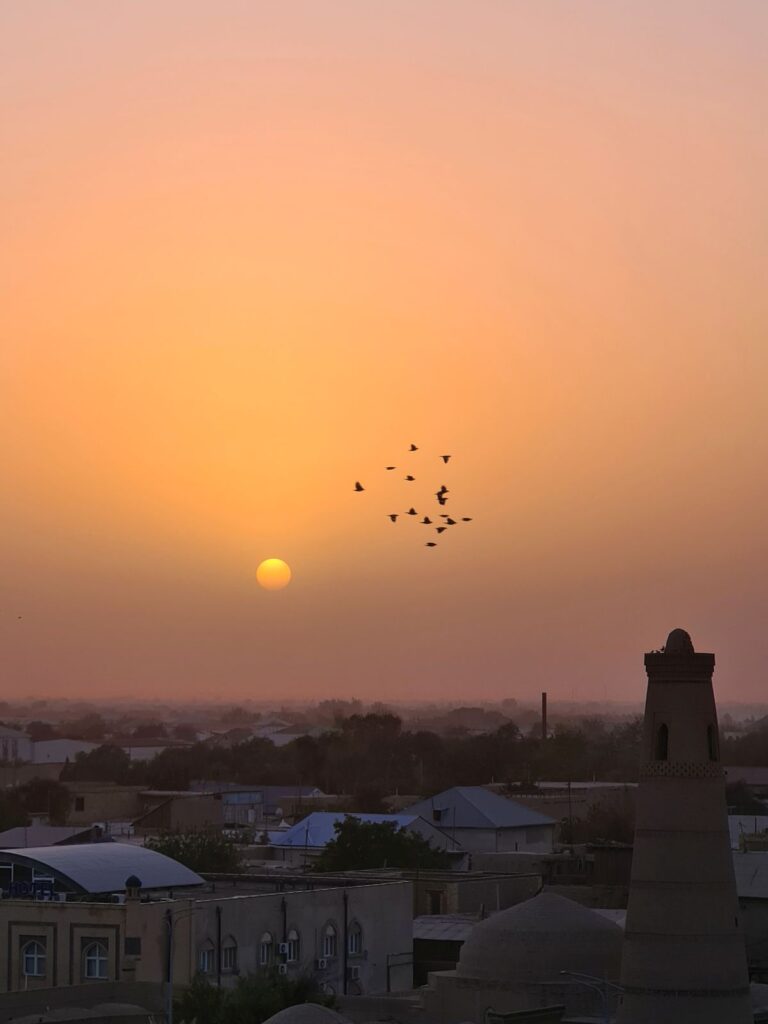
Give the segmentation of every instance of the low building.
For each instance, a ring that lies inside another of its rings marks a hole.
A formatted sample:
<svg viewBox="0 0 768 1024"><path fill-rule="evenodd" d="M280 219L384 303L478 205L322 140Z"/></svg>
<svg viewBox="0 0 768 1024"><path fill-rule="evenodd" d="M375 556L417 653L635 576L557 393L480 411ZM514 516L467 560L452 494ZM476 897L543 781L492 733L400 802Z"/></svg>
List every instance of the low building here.
<svg viewBox="0 0 768 1024"><path fill-rule="evenodd" d="M140 795L145 789L141 786L121 786L110 783L83 781L66 781L66 785L72 797L66 823L73 825L87 825L95 822L132 821L141 814L143 810Z"/></svg>
<svg viewBox="0 0 768 1024"><path fill-rule="evenodd" d="M164 983L169 977L169 951L172 983L185 986L199 973L222 986L234 985L238 975L273 966L286 975L313 973L328 992L353 994L405 990L412 987L412 965L394 956L412 948L412 890L408 881L309 880L304 876L240 876L208 882L171 859L139 846L110 843L86 846L0 852L0 877L5 871L4 897L0 902L0 934L4 936L7 954L0 958L0 993L102 982Z"/></svg>
<svg viewBox="0 0 768 1024"><path fill-rule="evenodd" d="M148 790L140 793L140 799L145 809L132 823L135 835L148 835L160 832L190 832L221 828L224 823L223 804L219 794L196 793L187 791L179 792L157 791Z"/></svg>
<svg viewBox="0 0 768 1024"><path fill-rule="evenodd" d="M0 763L28 762L32 757L32 741L25 733L19 730L0 724Z"/></svg>
<svg viewBox="0 0 768 1024"><path fill-rule="evenodd" d="M506 852L523 851L548 852L552 850L556 823L553 819L530 809L517 802L500 796L483 787L454 787L410 806L404 813L421 816L445 832L465 850L473 852Z"/></svg>
<svg viewBox="0 0 768 1024"><path fill-rule="evenodd" d="M414 814L391 815L385 814L343 813L315 811L283 833L271 835L271 845L277 859L296 864L307 864L320 855L328 843L336 837L335 826L350 816L367 824L390 824L418 835L430 843L433 849L446 852L460 862L464 861L464 853L457 842L424 819Z"/></svg>
<svg viewBox="0 0 768 1024"><path fill-rule="evenodd" d="M77 739L61 738L39 740L34 742L30 759L37 765L58 765L63 766L67 761L73 762L79 754L87 754L98 748L101 744Z"/></svg>

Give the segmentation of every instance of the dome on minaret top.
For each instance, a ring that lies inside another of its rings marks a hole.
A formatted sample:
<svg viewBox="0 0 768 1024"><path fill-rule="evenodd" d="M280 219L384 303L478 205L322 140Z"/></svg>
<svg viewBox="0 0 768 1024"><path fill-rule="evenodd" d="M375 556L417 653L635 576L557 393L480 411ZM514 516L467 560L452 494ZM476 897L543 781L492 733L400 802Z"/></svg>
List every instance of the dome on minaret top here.
<svg viewBox="0 0 768 1024"><path fill-rule="evenodd" d="M694 647L690 636L688 632L680 628L676 628L670 632L664 649L666 654L681 655L685 655L694 654Z"/></svg>

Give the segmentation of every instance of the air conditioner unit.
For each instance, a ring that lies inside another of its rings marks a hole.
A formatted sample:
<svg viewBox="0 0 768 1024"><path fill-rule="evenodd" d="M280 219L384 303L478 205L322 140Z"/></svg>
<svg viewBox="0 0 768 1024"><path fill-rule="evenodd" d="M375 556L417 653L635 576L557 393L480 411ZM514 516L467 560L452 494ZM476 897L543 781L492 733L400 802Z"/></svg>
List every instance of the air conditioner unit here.
<svg viewBox="0 0 768 1024"><path fill-rule="evenodd" d="M279 964L278 967L278 973L282 975L286 975L288 973L288 969L287 964Z"/></svg>
<svg viewBox="0 0 768 1024"><path fill-rule="evenodd" d="M278 944L278 953L281 955L288 955L288 943L283 942Z"/></svg>
<svg viewBox="0 0 768 1024"><path fill-rule="evenodd" d="M323 970L327 969L328 965L328 960L325 958L320 958L316 960L316 970Z"/></svg>
<svg viewBox="0 0 768 1024"><path fill-rule="evenodd" d="M358 980L360 976L360 967L354 965L348 967L348 975L350 980Z"/></svg>

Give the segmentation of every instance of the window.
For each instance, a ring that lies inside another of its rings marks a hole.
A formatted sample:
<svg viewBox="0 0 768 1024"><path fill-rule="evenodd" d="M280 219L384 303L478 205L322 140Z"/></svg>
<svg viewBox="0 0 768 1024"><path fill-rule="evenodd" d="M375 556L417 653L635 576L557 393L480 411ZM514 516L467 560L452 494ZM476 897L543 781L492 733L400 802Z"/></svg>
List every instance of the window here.
<svg viewBox="0 0 768 1024"><path fill-rule="evenodd" d="M333 958L337 956L337 935L335 927L331 924L328 924L324 931L323 940L323 950L322 954L324 958Z"/></svg>
<svg viewBox="0 0 768 1024"><path fill-rule="evenodd" d="M360 926L357 922L353 922L350 928L348 936L348 954L351 956L359 956L362 952L362 930Z"/></svg>
<svg viewBox="0 0 768 1024"><path fill-rule="evenodd" d="M260 966L265 967L271 965L273 954L273 940L272 936L268 931L262 934L259 947L259 962Z"/></svg>
<svg viewBox="0 0 768 1024"><path fill-rule="evenodd" d="M710 761L719 761L719 748L717 730L713 725L709 725L707 729L708 752Z"/></svg>
<svg viewBox="0 0 768 1024"><path fill-rule="evenodd" d="M292 930L288 933L287 942L288 949L286 958L288 962L296 962L299 960L300 950L300 941L299 936L296 930Z"/></svg>
<svg viewBox="0 0 768 1024"><path fill-rule="evenodd" d="M85 947L84 954L84 975L86 979L93 980L108 980L108 952L106 944L100 941L91 943Z"/></svg>
<svg viewBox="0 0 768 1024"><path fill-rule="evenodd" d="M212 974L214 971L214 950L212 944L209 943L200 949L198 957L198 968L201 973L206 974Z"/></svg>
<svg viewBox="0 0 768 1024"><path fill-rule="evenodd" d="M661 724L658 729L656 739L655 760L667 760L668 756L668 747L669 731L666 724Z"/></svg>
<svg viewBox="0 0 768 1024"><path fill-rule="evenodd" d="M46 953L44 944L40 941L36 940L26 942L22 949L22 972L25 977L45 977L46 971Z"/></svg>
<svg viewBox="0 0 768 1024"><path fill-rule="evenodd" d="M221 969L225 972L235 972L237 969L237 947L234 940L228 940L222 949L222 960Z"/></svg>
<svg viewBox="0 0 768 1024"><path fill-rule="evenodd" d="M427 895L429 903L429 909L428 913L432 915L438 915L442 913L443 894L442 890L427 890Z"/></svg>
<svg viewBox="0 0 768 1024"><path fill-rule="evenodd" d="M74 807L75 811L84 811L84 797L80 796L76 796L74 802L75 806Z"/></svg>

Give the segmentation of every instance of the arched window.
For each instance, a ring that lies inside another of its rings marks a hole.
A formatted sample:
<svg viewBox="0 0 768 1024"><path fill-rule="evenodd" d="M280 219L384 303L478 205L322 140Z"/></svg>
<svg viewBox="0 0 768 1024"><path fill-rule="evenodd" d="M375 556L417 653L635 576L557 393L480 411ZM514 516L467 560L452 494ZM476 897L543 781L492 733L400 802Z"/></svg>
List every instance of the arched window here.
<svg viewBox="0 0 768 1024"><path fill-rule="evenodd" d="M351 956L358 956L362 954L362 930L358 922L354 921L351 926L348 933L348 954Z"/></svg>
<svg viewBox="0 0 768 1024"><path fill-rule="evenodd" d="M266 967L272 963L273 953L273 936L268 932L264 932L261 937L259 947L259 966Z"/></svg>
<svg viewBox="0 0 768 1024"><path fill-rule="evenodd" d="M25 977L45 977L46 971L46 952L45 947L39 940L33 940L28 942L23 946L22 953L22 972Z"/></svg>
<svg viewBox="0 0 768 1024"><path fill-rule="evenodd" d="M669 731L666 724L661 724L657 730L655 756L655 760L667 760L668 756L668 749Z"/></svg>
<svg viewBox="0 0 768 1024"><path fill-rule="evenodd" d="M235 940L232 936L227 936L222 947L221 958L221 971L233 973L237 971L237 944Z"/></svg>
<svg viewBox="0 0 768 1024"><path fill-rule="evenodd" d="M325 958L333 958L337 956L337 933L334 925L329 923L324 930L323 939L323 947L322 956Z"/></svg>
<svg viewBox="0 0 768 1024"><path fill-rule="evenodd" d="M209 940L204 945L200 947L198 955L198 968L199 972L206 975L213 974L215 967L215 960L213 943Z"/></svg>
<svg viewBox="0 0 768 1024"><path fill-rule="evenodd" d="M287 940L287 962L297 962L300 957L300 938L298 933L294 928L288 933Z"/></svg>
<svg viewBox="0 0 768 1024"><path fill-rule="evenodd" d="M714 725L710 724L707 728L707 737L709 761L719 761L719 745L717 731Z"/></svg>
<svg viewBox="0 0 768 1024"><path fill-rule="evenodd" d="M91 943L85 947L83 954L84 968L84 978L91 980L108 980L108 952L107 945L103 942L97 941Z"/></svg>

